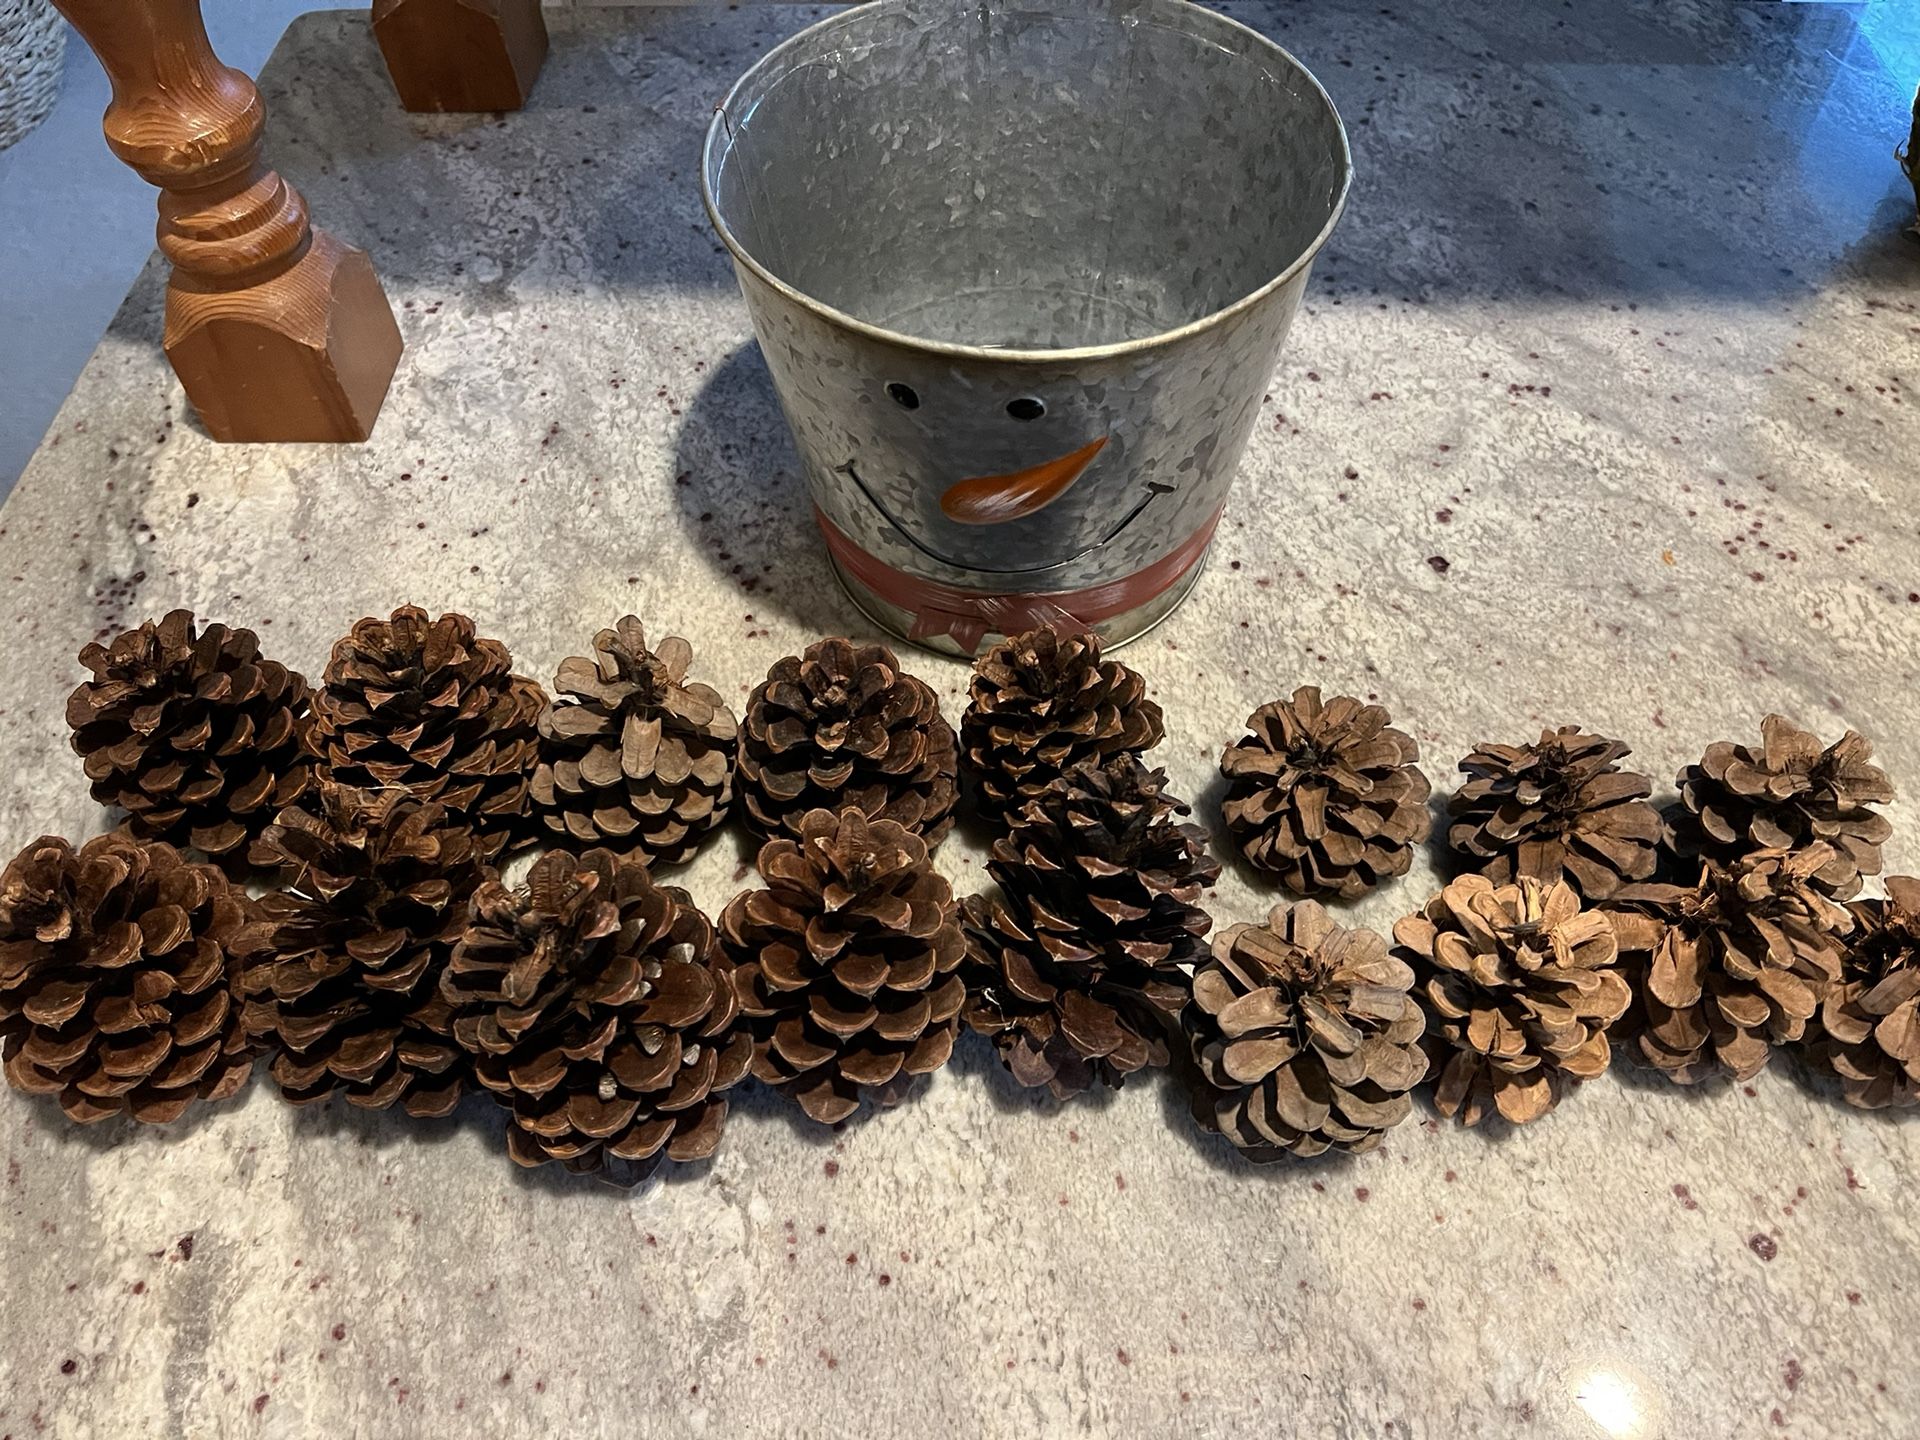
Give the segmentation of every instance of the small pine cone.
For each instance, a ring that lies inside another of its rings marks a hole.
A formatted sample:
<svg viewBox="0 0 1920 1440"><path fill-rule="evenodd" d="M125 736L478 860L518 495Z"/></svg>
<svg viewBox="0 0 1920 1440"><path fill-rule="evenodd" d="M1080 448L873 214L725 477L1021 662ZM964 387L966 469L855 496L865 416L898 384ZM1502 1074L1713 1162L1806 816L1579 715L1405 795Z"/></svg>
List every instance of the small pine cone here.
<svg viewBox="0 0 1920 1440"><path fill-rule="evenodd" d="M452 1037L450 1013L438 993L439 979L464 922L466 900L480 880L473 835L436 803L419 803L403 790L373 794L321 779L312 808L286 810L253 847L254 864L281 870L289 886L259 900L243 980L248 1031L276 1048L269 1072L292 1104L314 1104L338 1090L353 1104L377 1109L399 1103L412 1116L443 1116L453 1111L471 1069Z"/></svg>
<svg viewBox="0 0 1920 1440"><path fill-rule="evenodd" d="M404 789L416 799L440 803L454 820L474 830L481 860L492 861L522 827L529 810L529 784L538 744L536 724L546 698L537 683L511 673L511 655L499 641L477 637L473 620L450 612L433 621L418 607L404 606L386 620L363 618L334 646L321 690L315 694L308 746L323 771L340 784L373 791Z"/></svg>
<svg viewBox="0 0 1920 1440"><path fill-rule="evenodd" d="M125 1113L144 1123L174 1121L195 1101L225 1099L244 1085L256 1053L245 1036L233 988L246 912L245 898L212 866L188 863L172 846L115 833L89 840L77 851L59 837L43 837L25 848L0 875L0 1030L8 1082L23 1093L55 1095L69 1119L85 1124Z"/></svg>
<svg viewBox="0 0 1920 1440"><path fill-rule="evenodd" d="M1136 756L1121 753L1099 766L1071 769L1022 811L1008 835L994 844L989 869L1001 892L968 901L968 1026L991 1039L1016 1081L1066 1097L1099 1082L1117 1088L1129 1073L1169 1063L1168 1038L1191 991L1184 967L1201 960L1210 920L1198 900L1220 874L1199 827L1173 823L1189 807L1164 793L1165 773L1147 770Z"/></svg>
<svg viewBox="0 0 1920 1440"><path fill-rule="evenodd" d="M1352 900L1388 878L1408 873L1414 846L1427 838L1431 826L1429 781L1417 767L1418 746L1411 736L1391 727L1387 710L1343 695L1323 704L1319 688L1307 686L1256 711L1247 721L1251 733L1225 750L1220 767L1230 783L1222 810L1230 835L1256 868L1276 874L1288 888L1302 895L1331 894Z"/></svg>
<svg viewBox="0 0 1920 1440"><path fill-rule="evenodd" d="M1818 738L1774 714L1762 721L1762 744L1758 749L1723 741L1710 746L1699 763L1683 768L1676 777L1682 801L1669 812L1666 844L1678 856L1727 863L1758 849L1798 850L1820 841L1831 847L1832 859L1811 879L1825 893L1843 901L1860 892L1863 875L1879 874L1882 865L1881 846L1891 834L1891 824L1870 806L1891 801L1895 791L1884 771L1870 763L1870 743L1851 729L1834 745L1822 749Z"/></svg>
<svg viewBox="0 0 1920 1440"><path fill-rule="evenodd" d="M132 835L198 849L225 866L244 861L247 844L283 807L297 802L308 788L312 768L300 748L310 695L303 676L260 656L256 633L213 624L201 628L184 608L120 634L107 647L90 643L78 657L94 678L72 692L65 714L96 800L125 810Z"/></svg>
<svg viewBox="0 0 1920 1440"><path fill-rule="evenodd" d="M754 832L765 837L800 838L806 817L815 809L858 808L870 820L894 821L936 847L952 827L956 793L957 742L931 687L902 671L894 653L883 644L860 645L830 637L776 663L750 697L740 746L738 777L743 817Z"/></svg>
<svg viewBox="0 0 1920 1440"><path fill-rule="evenodd" d="M518 890L492 877L475 893L470 924L442 980L442 994L454 1009L454 1034L475 1059L476 1076L510 1112L509 1153L523 1167L558 1161L571 1172L592 1173L631 1167L630 1178L642 1178L664 1159L687 1161L710 1157L720 1140L728 1108L723 1093L745 1076L752 1042L735 1024L738 1008L730 963L717 951L712 927L683 890L654 886L643 864L599 848L577 857L557 849L540 857Z"/></svg>
<svg viewBox="0 0 1920 1440"><path fill-rule="evenodd" d="M1642 1058L1677 1083L1692 1084L1723 1074L1746 1081L1767 1065L1773 1046L1802 1040L1826 995L1842 976L1846 935L1853 928L1853 915L1825 894L1813 878L1833 862L1832 847L1819 842L1800 851L1758 850L1727 864L1707 863L1696 886L1648 885L1623 890L1617 901L1662 923L1639 992L1643 1013L1635 1030Z"/></svg>
<svg viewBox="0 0 1920 1440"><path fill-rule="evenodd" d="M1555 1107L1571 1082L1592 1079L1607 1070L1611 1057L1607 1030L1631 1004L1632 992L1619 968L1616 931L1606 914L1581 908L1580 897L1565 880L1548 885L1528 876L1500 887L1483 875L1468 874L1447 885L1422 911L1397 923L1393 936L1418 977L1414 992L1427 1013L1427 1042L1439 1113L1472 1126L1494 1111L1515 1124L1533 1121Z"/></svg>
<svg viewBox="0 0 1920 1440"><path fill-rule="evenodd" d="M1213 956L1193 977L1193 1002L1182 1015L1204 1085L1195 1095L1195 1117L1204 1128L1221 1132L1252 1161L1267 1162L1287 1154L1311 1158L1331 1148L1357 1153L1375 1148L1385 1131L1405 1119L1411 1110L1410 1092L1426 1074L1427 1062L1419 1043L1426 1022L1411 994L1414 974L1372 930L1341 928L1316 901L1274 908L1266 926L1235 925L1213 940Z"/></svg>
<svg viewBox="0 0 1920 1440"><path fill-rule="evenodd" d="M1653 786L1646 776L1622 770L1617 762L1631 753L1626 744L1571 727L1543 732L1536 745L1480 745L1459 764L1467 777L1448 805L1454 820L1448 838L1453 849L1481 863L1481 871L1499 887L1525 876L1549 885L1565 880L1588 905L1607 900L1625 885L1651 878L1657 865L1661 824L1658 812L1646 800Z"/></svg>
<svg viewBox="0 0 1920 1440"><path fill-rule="evenodd" d="M685 640L672 636L651 653L640 620L628 615L595 637L593 658L570 658L560 665L554 687L565 699L547 706L539 718L540 758L531 783L533 807L554 843L600 844L652 864L673 864L690 858L706 835L724 821L731 805L737 730L735 717L712 687L685 681L693 650Z"/></svg>
<svg viewBox="0 0 1920 1440"><path fill-rule="evenodd" d="M741 1003L754 1039L753 1076L791 1096L812 1119L831 1124L850 1116L865 1094L886 1105L902 1099L914 1078L940 1068L951 1055L965 989L957 973L965 948L948 882L932 870L923 840L891 820L871 821L851 806L837 814L818 809L801 820L799 840L773 839L759 852L758 869L768 888L739 894L726 908L719 925L723 946L734 959Z"/></svg>
<svg viewBox="0 0 1920 1440"><path fill-rule="evenodd" d="M1141 754L1159 744L1165 735L1161 708L1146 696L1145 679L1122 663L1101 659L1101 641L1089 631L1062 633L1045 626L992 647L974 663L969 703L960 724L963 759L976 784L982 813L998 820L1009 820L1067 770L1081 763L1098 763L1120 752Z"/></svg>
<svg viewBox="0 0 1920 1440"><path fill-rule="evenodd" d="M1848 907L1856 923L1838 982L1825 995L1816 1025L1809 1026L1805 1050L1811 1063L1840 1077L1848 1103L1864 1108L1908 1107L1920 1102L1920 877L1888 877L1885 900L1858 900Z"/></svg>

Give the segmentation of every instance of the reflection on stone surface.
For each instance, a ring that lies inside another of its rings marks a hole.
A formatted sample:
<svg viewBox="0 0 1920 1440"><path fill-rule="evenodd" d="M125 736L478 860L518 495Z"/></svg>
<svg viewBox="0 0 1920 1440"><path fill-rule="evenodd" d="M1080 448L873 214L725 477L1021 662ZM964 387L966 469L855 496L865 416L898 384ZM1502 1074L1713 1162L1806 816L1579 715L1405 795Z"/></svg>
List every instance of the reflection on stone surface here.
<svg viewBox="0 0 1920 1440"><path fill-rule="evenodd" d="M1618 1370L1596 1367L1579 1379L1573 1392L1575 1404L1608 1440L1643 1440L1656 1433L1651 1426L1651 1408L1641 1385Z"/></svg>

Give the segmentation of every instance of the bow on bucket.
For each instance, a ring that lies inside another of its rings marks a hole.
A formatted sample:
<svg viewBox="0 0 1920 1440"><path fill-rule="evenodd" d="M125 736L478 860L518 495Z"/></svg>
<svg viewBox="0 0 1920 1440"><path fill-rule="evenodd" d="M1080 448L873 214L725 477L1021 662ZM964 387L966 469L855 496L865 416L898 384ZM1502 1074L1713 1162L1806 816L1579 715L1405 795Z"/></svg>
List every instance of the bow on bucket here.
<svg viewBox="0 0 1920 1440"><path fill-rule="evenodd" d="M834 560L850 576L887 603L913 616L909 639L926 642L946 635L971 654L988 634L1018 635L1045 625L1092 628L1152 600L1178 582L1205 554L1224 510L1224 505L1179 546L1147 567L1121 579L1078 590L1011 594L963 590L898 570L865 551L816 508L816 520Z"/></svg>

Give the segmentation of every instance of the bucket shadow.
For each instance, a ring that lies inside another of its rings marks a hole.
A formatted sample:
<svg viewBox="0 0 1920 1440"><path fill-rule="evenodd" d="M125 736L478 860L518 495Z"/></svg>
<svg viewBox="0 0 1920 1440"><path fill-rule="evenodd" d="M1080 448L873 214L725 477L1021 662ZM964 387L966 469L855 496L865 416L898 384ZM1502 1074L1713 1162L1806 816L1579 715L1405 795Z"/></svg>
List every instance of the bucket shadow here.
<svg viewBox="0 0 1920 1440"><path fill-rule="evenodd" d="M816 528L800 461L758 345L750 341L717 365L685 411L677 442L673 494L691 555L736 589L744 616L778 616L812 634L862 634L874 629L845 596L831 570Z"/></svg>

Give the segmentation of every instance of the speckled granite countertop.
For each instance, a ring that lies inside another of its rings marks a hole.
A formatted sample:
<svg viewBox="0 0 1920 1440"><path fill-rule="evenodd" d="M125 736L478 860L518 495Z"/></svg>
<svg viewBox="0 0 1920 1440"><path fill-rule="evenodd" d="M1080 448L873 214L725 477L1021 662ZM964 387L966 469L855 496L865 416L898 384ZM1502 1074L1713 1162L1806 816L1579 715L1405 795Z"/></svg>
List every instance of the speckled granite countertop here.
<svg viewBox="0 0 1920 1440"><path fill-rule="evenodd" d="M635 1194L512 1167L484 1103L437 1124L284 1106L263 1086L168 1133L68 1128L49 1105L0 1102L0 1434L129 1435L1633 1436L1920 1434L1920 1383L1909 1345L1920 1281L1916 1122L1853 1114L1782 1063L1750 1087L1690 1093L1617 1072L1523 1133L1461 1132L1418 1118L1361 1161L1255 1170L1189 1128L1172 1088L1152 1081L1062 1107L1031 1101L970 1040L916 1104L825 1134L749 1090L716 1160ZM1647 3L1387 11L1370 2L1232 6L1324 75L1352 128L1359 182L1283 360L1210 573L1169 626L1129 652L1172 712L1165 761L1182 791L1212 798L1214 755L1256 703L1306 680L1380 695L1420 738L1437 782L1468 744L1570 719L1626 737L1659 776L1776 707L1830 733L1861 727L1904 789L1892 862L1920 868L1920 250L1899 236L1906 190L1890 161L1920 45L1898 8ZM709 677L740 689L811 636L856 625L804 520L794 457L695 189L696 146L713 102L751 58L817 10L570 11L529 112L504 118L408 119L397 112L360 14L300 21L265 72L273 154L329 226L372 251L400 311L409 351L373 442L360 449L213 447L195 430L158 352L160 274L145 274L0 518L0 595L10 640L0 695L4 843L97 827L60 719L84 640L179 603L260 630L276 653L312 673L352 619L406 600L470 611L540 676L625 609L691 637ZM684 875L705 904L725 901L746 851L729 841ZM1427 864L1353 913L1382 928L1426 895ZM1230 868L1216 913L1253 919L1269 898ZM962 890L980 883L980 850L960 837L941 856ZM926 658L918 667L957 703L964 669Z"/></svg>

